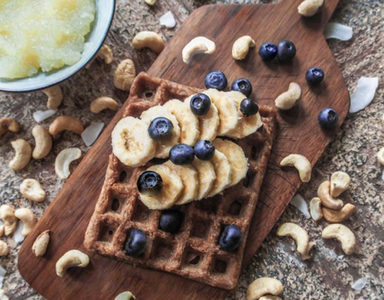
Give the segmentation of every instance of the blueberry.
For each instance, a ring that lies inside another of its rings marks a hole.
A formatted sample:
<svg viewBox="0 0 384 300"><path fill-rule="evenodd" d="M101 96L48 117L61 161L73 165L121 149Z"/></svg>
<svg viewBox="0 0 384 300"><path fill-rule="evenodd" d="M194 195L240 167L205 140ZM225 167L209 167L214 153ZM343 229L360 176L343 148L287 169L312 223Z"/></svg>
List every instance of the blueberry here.
<svg viewBox="0 0 384 300"><path fill-rule="evenodd" d="M173 126L172 122L168 119L164 117L159 117L157 118L153 119L148 128L148 132L152 139L157 140L168 137L172 134Z"/></svg>
<svg viewBox="0 0 384 300"><path fill-rule="evenodd" d="M179 231L184 218L184 214L180 211L176 210L163 210L161 216L160 215L159 227L160 229L166 232L173 233L173 234L178 232Z"/></svg>
<svg viewBox="0 0 384 300"><path fill-rule="evenodd" d="M137 187L140 193L154 192L159 191L162 187L162 180L161 176L157 173L153 171L144 171L139 177L137 183Z"/></svg>
<svg viewBox="0 0 384 300"><path fill-rule="evenodd" d="M191 98L190 104L190 108L192 112L196 115L203 115L207 114L209 110L211 105L211 101L209 97L206 94L200 93L195 95Z"/></svg>
<svg viewBox="0 0 384 300"><path fill-rule="evenodd" d="M238 226L234 225L227 225L222 232L219 239L219 244L221 249L227 251L232 251L236 250L239 246L241 241L241 232Z"/></svg>
<svg viewBox="0 0 384 300"><path fill-rule="evenodd" d="M124 249L127 255L137 257L143 254L145 250L147 242L147 238L145 234L145 233L138 229L132 229L128 232L127 236L126 243L125 241Z"/></svg>
<svg viewBox="0 0 384 300"><path fill-rule="evenodd" d="M227 86L227 81L226 77L224 73L220 71L214 71L209 73L208 73L205 78L205 86L208 88L213 88L219 90L224 90Z"/></svg>
<svg viewBox="0 0 384 300"><path fill-rule="evenodd" d="M259 49L259 54L263 60L268 61L272 60L276 57L278 50L276 45L270 42L268 42L263 44L262 44Z"/></svg>
<svg viewBox="0 0 384 300"><path fill-rule="evenodd" d="M281 62L286 62L291 61L296 54L296 48L293 42L288 40L284 40L280 42L279 43L277 47L278 47L278 57Z"/></svg>
<svg viewBox="0 0 384 300"><path fill-rule="evenodd" d="M318 118L318 120L322 128L326 129L330 129L335 127L337 125L338 119L338 115L336 111L332 108L325 108L319 113Z"/></svg>
<svg viewBox="0 0 384 300"><path fill-rule="evenodd" d="M255 102L248 98L245 98L245 99L241 101L240 107L240 111L246 116L254 115L259 111L259 107L258 106Z"/></svg>
<svg viewBox="0 0 384 300"><path fill-rule="evenodd" d="M192 147L188 145L184 144L180 144L173 146L170 151L170 159L174 164L178 165L191 164L194 159L194 151Z"/></svg>
<svg viewBox="0 0 384 300"><path fill-rule="evenodd" d="M209 160L213 157L215 149L215 147L213 143L211 141L207 140L200 140L195 144L194 149L195 154L199 159L204 160Z"/></svg>
<svg viewBox="0 0 384 300"><path fill-rule="evenodd" d="M241 92L242 93L246 96L249 97L252 92L252 86L249 80L245 78L240 78L236 80L235 80L232 85L231 88L232 90Z"/></svg>
<svg viewBox="0 0 384 300"><path fill-rule="evenodd" d="M307 81L309 85L315 85L320 83L324 78L324 74L323 70L319 67L312 67L308 69L306 73L306 81Z"/></svg>

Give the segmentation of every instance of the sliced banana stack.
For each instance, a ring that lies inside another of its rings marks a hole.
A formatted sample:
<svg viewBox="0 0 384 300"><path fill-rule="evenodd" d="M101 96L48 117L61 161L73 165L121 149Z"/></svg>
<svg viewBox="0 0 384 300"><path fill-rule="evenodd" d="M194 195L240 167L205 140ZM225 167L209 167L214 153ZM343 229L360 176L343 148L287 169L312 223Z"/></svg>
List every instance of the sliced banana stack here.
<svg viewBox="0 0 384 300"><path fill-rule="evenodd" d="M231 184L232 173L232 169L228 159L223 153L216 149L214 155L211 161L213 163L216 175L216 178L210 191L207 196L211 197L221 192L227 187Z"/></svg>

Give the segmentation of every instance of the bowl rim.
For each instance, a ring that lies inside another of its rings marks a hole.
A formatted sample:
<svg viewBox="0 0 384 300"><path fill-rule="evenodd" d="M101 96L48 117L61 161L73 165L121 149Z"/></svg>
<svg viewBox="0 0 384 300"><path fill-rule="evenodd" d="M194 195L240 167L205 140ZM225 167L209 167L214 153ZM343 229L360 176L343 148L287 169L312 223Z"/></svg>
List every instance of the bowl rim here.
<svg viewBox="0 0 384 300"><path fill-rule="evenodd" d="M19 88L16 90L11 88L9 89L0 86L0 92L17 93L25 93L42 90L56 85L61 83L73 76L79 72L93 60L104 43L106 39L112 24L114 17L116 9L116 0L107 0L112 2L112 8L113 6L112 12L106 24L106 26L101 39L97 46L87 60L86 60L75 69L67 74L65 77L48 84L47 85L41 84L33 88L25 88L27 89ZM30 77L20 78L21 79L26 79Z"/></svg>

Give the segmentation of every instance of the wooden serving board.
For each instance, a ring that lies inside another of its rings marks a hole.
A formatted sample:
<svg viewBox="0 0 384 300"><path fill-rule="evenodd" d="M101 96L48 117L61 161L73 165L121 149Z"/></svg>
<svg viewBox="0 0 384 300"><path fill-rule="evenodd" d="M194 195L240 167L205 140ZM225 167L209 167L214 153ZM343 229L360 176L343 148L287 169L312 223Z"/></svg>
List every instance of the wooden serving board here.
<svg viewBox="0 0 384 300"><path fill-rule="evenodd" d="M279 130L248 239L244 265L249 261L279 218L301 184L297 173L293 168L283 170L278 166L281 159L292 152L305 155L314 165L332 139L332 134L321 131L316 117L321 109L330 106L339 112L339 126L344 121L349 108L349 96L341 73L322 34L323 29L336 7L338 0L327 0L319 15L309 19L301 18L296 9L301 0L284 0L277 4L240 6L234 5L212 5L201 7L192 13L149 70L150 74L185 84L202 88L206 72L221 69L227 76L229 83L240 77L246 77L252 82L254 91L252 97L262 104L274 105L274 98L287 89L289 82L294 81L301 85L303 93L299 106L289 113L279 113ZM33 231L24 242L20 252L18 261L20 273L34 289L48 299L112 299L120 292L130 290L140 299L179 299L200 300L223 299L228 292L166 273L134 267L90 252L91 263L86 269L71 269L63 279L55 275L55 263L67 250L76 249L84 250L83 237L103 183L108 156L111 151L110 134L116 122L121 118L123 107L116 115L95 144L85 156L56 198L46 211ZM266 41L277 43L283 39L293 40L297 48L297 55L291 64L263 63L257 52L259 46ZM180 51L191 39L199 35L205 36L216 42L217 50L213 55L196 57L190 65L183 64ZM257 45L243 62L235 62L231 56L232 43L239 37L246 34L252 35ZM52 236L46 256L42 258L35 258L30 249L37 235L47 229L51 229ZM305 71L312 66L321 66L325 72L325 81L321 88L311 90L305 82Z"/></svg>

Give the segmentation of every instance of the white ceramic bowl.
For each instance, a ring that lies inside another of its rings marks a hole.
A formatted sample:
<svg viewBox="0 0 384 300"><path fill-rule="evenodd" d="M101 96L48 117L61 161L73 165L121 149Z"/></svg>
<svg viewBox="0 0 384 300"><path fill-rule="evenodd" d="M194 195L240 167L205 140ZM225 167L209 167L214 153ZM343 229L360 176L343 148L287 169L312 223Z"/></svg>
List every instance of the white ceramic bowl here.
<svg viewBox="0 0 384 300"><path fill-rule="evenodd" d="M96 4L96 14L92 29L92 30L88 36L81 59L73 65L64 67L55 71L46 73L42 72L32 77L13 80L0 79L0 91L17 92L25 92L43 89L61 82L75 74L90 62L97 53L104 41L111 25L114 14L115 6L115 0L95 0Z"/></svg>

